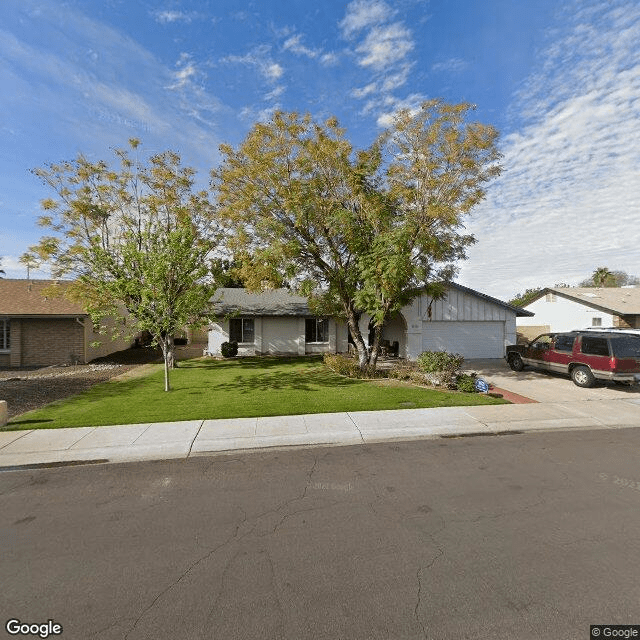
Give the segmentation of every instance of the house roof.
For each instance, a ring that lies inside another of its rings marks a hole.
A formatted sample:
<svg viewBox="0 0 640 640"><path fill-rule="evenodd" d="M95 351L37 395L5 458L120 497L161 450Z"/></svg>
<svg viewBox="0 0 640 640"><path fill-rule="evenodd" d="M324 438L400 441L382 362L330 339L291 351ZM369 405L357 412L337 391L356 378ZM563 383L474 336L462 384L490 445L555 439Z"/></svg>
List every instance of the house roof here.
<svg viewBox="0 0 640 640"><path fill-rule="evenodd" d="M289 316L312 315L308 305L308 298L292 294L288 289L278 289L257 293L251 293L242 288L221 288L212 296L211 301L214 313L224 315L240 312L244 315L267 316Z"/></svg>
<svg viewBox="0 0 640 640"><path fill-rule="evenodd" d="M461 291L471 294L505 308L515 312L517 317L531 317L536 314L521 307L514 306L488 295L475 290L453 282L448 285Z"/></svg>
<svg viewBox="0 0 640 640"><path fill-rule="evenodd" d="M57 296L50 294L46 295L43 291L48 287L53 286L59 287L62 293L69 283L68 281L11 279L0 279L0 316L83 316L87 315L80 305L66 299L63 295Z"/></svg>
<svg viewBox="0 0 640 640"><path fill-rule="evenodd" d="M241 288L220 288L211 299L214 313L224 315L239 312L243 315L268 316L290 316L313 315L309 308L307 298L293 294L288 289L279 289L257 293L251 293ZM517 316L533 316L534 313L521 308L512 306L500 300L474 290L455 283L448 283L451 287L471 294L515 312Z"/></svg>
<svg viewBox="0 0 640 640"><path fill-rule="evenodd" d="M599 310L617 315L640 315L640 287L604 288L565 288L553 287L543 289L536 300L549 293L554 293L569 300L572 300Z"/></svg>

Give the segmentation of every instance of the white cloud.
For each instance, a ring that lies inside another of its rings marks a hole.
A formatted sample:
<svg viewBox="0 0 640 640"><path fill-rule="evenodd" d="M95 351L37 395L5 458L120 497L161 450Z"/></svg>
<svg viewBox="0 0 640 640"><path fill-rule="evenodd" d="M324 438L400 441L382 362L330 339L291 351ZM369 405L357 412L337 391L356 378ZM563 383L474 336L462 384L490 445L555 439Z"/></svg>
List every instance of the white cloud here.
<svg viewBox="0 0 640 640"><path fill-rule="evenodd" d="M311 49L302 44L302 37L299 33L287 39L283 45L283 48L292 52L298 55L304 56L314 59L321 53L319 50Z"/></svg>
<svg viewBox="0 0 640 640"><path fill-rule="evenodd" d="M278 85L271 91L267 93L263 98L267 101L273 100L279 98L283 94L286 89L285 85Z"/></svg>
<svg viewBox="0 0 640 640"><path fill-rule="evenodd" d="M206 75L186 52L181 54L176 64L176 70L172 74L172 83L165 87L178 95L182 109L195 120L203 124L213 126L214 122L212 115L220 111L222 105L218 99L208 93L205 88L206 82Z"/></svg>
<svg viewBox="0 0 640 640"><path fill-rule="evenodd" d="M384 93L388 93L402 86L407 83L411 69L415 65L412 63L407 63L400 67L397 72L388 74L384 79L381 86L381 91Z"/></svg>
<svg viewBox="0 0 640 640"><path fill-rule="evenodd" d="M284 71L283 67L279 64L273 61L270 55L271 47L268 45L261 45L254 48L243 56L233 55L226 56L220 60L224 63L241 64L252 67L256 67L267 81L271 82L275 82L283 75Z"/></svg>
<svg viewBox="0 0 640 640"><path fill-rule="evenodd" d="M375 93L379 90L378 85L375 81L365 86L360 88L354 89L351 94L356 98L362 98Z"/></svg>
<svg viewBox="0 0 640 640"><path fill-rule="evenodd" d="M640 272L640 226L637 219L640 208L640 76L640 6L633 1L612 9L608 3L594 2L577 14L569 29L543 51L541 68L530 78L519 93L515 107L526 117L522 127L506 136L502 144L504 173L490 189L488 197L473 217L470 227L479 240L461 271L467 283L504 298L530 287L566 282L576 284L601 264L635 274Z"/></svg>
<svg viewBox="0 0 640 640"><path fill-rule="evenodd" d="M438 73L457 73L465 69L469 65L466 61L459 58L454 57L440 62L434 63L431 67L431 71Z"/></svg>
<svg viewBox="0 0 640 640"><path fill-rule="evenodd" d="M273 81L278 80L282 76L284 71L281 65L277 63L268 63L263 68L263 73L267 79Z"/></svg>
<svg viewBox="0 0 640 640"><path fill-rule="evenodd" d="M410 31L397 22L390 25L373 28L362 43L355 49L358 53L362 54L358 62L361 66L370 67L377 71L384 71L396 63L403 60L414 47Z"/></svg>
<svg viewBox="0 0 640 640"><path fill-rule="evenodd" d="M338 63L339 59L338 55L332 52L328 52L330 53L323 54L320 59L321 64L325 66L332 66Z"/></svg>
<svg viewBox="0 0 640 640"><path fill-rule="evenodd" d="M409 57L415 46L412 32L400 21L391 21L397 12L384 2L377 0L355 0L348 5L345 17L339 24L343 36L352 43L347 55L355 58L357 65L369 73L368 77L361 85L352 89L351 95L357 99L368 99L361 111L362 115L377 114L379 124L388 121L392 107L404 101L394 93L408 82L410 73L415 63Z"/></svg>
<svg viewBox="0 0 640 640"><path fill-rule="evenodd" d="M280 104L278 103L259 109L252 107L244 107L240 113L240 117L244 120L251 123L259 122L266 123L272 119L274 113L282 108Z"/></svg>
<svg viewBox="0 0 640 640"><path fill-rule="evenodd" d="M346 37L350 37L361 30L384 22L392 16L392 11L386 3L380 0L353 0L347 7L346 15L339 24L343 34Z"/></svg>
<svg viewBox="0 0 640 640"><path fill-rule="evenodd" d="M168 24L176 22L181 22L190 23L195 15L193 14L180 11L164 10L157 10L152 13L156 21L162 24Z"/></svg>
<svg viewBox="0 0 640 640"><path fill-rule="evenodd" d="M415 115L419 110L421 105L426 99L426 95L414 93L403 99L396 99L389 97L384 101L388 109L380 113L377 119L378 126L383 127L388 127L393 123L394 115L398 110L406 110Z"/></svg>

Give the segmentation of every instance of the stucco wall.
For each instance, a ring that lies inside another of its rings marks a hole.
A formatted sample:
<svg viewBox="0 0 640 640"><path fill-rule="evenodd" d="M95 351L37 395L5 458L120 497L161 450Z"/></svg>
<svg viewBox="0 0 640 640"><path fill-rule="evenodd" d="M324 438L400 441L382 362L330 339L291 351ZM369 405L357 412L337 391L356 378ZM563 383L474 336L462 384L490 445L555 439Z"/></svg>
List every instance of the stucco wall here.
<svg viewBox="0 0 640 640"><path fill-rule="evenodd" d="M594 317L601 318L601 327L614 327L614 315L596 310L586 305L556 295L554 301L548 300L546 295L523 308L536 313L534 317L517 318L517 326L548 325L551 332L561 332L592 327L592 321Z"/></svg>
<svg viewBox="0 0 640 640"><path fill-rule="evenodd" d="M329 319L329 343L305 343L305 317L269 316L264 317L254 317L254 342L250 344L239 344L238 355L252 355L269 354L282 355L286 354L299 355L330 352L334 353L340 348L342 353L347 351L347 329L345 323L336 323L334 319ZM211 355L221 355L221 344L229 340L229 320L219 319L211 323L208 334L207 352Z"/></svg>

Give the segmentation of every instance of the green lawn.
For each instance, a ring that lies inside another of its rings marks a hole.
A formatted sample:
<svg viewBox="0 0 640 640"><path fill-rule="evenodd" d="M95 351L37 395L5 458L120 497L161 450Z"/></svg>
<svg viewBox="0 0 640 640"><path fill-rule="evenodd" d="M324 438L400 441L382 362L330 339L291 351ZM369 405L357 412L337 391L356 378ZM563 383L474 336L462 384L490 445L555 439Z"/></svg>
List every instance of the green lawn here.
<svg viewBox="0 0 640 640"><path fill-rule="evenodd" d="M133 423L334 412L486 404L497 404L505 401L482 395L435 391L393 381L363 381L344 378L330 372L318 357L282 358L261 357L232 360L194 360L181 362L179 368L171 372L172 392L163 392L163 373L161 364L145 377L99 384L78 396L54 403L42 409L18 416L7 424L8 429L52 428L125 424Z"/></svg>

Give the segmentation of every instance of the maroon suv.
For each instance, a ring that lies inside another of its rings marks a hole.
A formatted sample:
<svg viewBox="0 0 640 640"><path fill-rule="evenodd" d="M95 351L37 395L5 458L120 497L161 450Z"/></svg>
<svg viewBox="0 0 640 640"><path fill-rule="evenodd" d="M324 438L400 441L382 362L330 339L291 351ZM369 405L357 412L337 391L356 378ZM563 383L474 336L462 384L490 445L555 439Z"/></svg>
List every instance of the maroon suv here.
<svg viewBox="0 0 640 640"><path fill-rule="evenodd" d="M509 366L516 371L521 371L528 366L569 375L575 384L581 387L592 387L596 380L612 381L630 383L640 383L640 336L637 332L609 331L598 332L586 330L561 333L548 333L540 335L527 345L515 345L506 347L506 356Z"/></svg>

